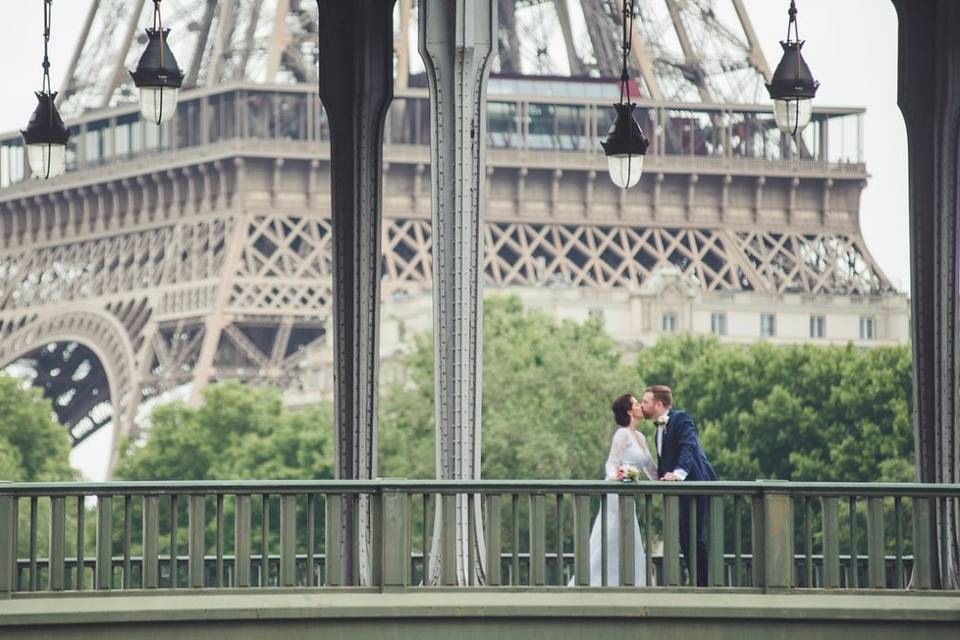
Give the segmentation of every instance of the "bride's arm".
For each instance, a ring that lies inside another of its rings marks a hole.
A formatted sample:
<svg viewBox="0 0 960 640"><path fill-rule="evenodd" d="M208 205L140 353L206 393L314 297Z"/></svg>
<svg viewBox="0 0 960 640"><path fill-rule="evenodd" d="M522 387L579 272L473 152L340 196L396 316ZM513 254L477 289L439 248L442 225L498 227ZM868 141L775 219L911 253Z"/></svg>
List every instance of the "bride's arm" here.
<svg viewBox="0 0 960 640"><path fill-rule="evenodd" d="M655 465L644 435L638 432L639 440L646 455L646 463L641 466L648 479L654 481L658 480L657 466Z"/></svg>
<svg viewBox="0 0 960 640"><path fill-rule="evenodd" d="M629 434L623 429L617 429L613 436L609 454L605 464L605 480L616 480L617 469L622 462L624 452L629 445Z"/></svg>

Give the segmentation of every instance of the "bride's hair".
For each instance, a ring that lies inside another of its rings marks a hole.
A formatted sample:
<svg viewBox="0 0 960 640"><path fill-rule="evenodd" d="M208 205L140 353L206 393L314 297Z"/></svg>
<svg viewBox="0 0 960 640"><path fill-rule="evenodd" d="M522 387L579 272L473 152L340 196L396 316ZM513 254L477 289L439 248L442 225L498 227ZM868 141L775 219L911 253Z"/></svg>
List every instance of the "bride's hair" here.
<svg viewBox="0 0 960 640"><path fill-rule="evenodd" d="M631 419L629 414L632 404L633 394L625 394L613 400L612 409L616 423L621 426L629 426Z"/></svg>

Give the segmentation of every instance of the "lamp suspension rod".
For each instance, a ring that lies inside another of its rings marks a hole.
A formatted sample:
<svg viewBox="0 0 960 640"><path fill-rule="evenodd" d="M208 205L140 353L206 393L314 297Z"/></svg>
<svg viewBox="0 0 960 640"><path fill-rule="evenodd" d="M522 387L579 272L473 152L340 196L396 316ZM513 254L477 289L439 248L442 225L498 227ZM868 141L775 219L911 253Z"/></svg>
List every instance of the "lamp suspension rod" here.
<svg viewBox="0 0 960 640"><path fill-rule="evenodd" d="M788 12L789 17L787 35L786 39L788 43L791 42L790 37L791 28L793 29L795 41L799 42L798 23L796 18L797 14L797 10L795 0L791 0Z"/></svg>
<svg viewBox="0 0 960 640"><path fill-rule="evenodd" d="M52 89L50 81L49 69L50 65L48 53L48 46L50 34L52 0L44 0L44 30L43 34L44 42L44 55L42 65L43 71L42 88L42 92L46 93L50 93Z"/></svg>
<svg viewBox="0 0 960 640"><path fill-rule="evenodd" d="M163 44L164 36L162 24L162 18L160 8L160 4L161 0L153 0L154 4L153 29L158 31L161 45L160 50L160 63L161 67L164 67L164 49Z"/></svg>
<svg viewBox="0 0 960 640"><path fill-rule="evenodd" d="M630 94L629 83L628 68L627 63L632 44L632 36L634 16L634 0L624 0L622 7L622 68L620 80L620 102L623 103L625 93L628 104L631 98Z"/></svg>

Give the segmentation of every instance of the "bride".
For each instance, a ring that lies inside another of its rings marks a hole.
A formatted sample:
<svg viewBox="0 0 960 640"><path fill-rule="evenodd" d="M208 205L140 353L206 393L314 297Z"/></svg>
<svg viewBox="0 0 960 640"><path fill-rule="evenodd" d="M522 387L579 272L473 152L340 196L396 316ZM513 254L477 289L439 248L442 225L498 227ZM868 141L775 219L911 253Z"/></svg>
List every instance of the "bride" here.
<svg viewBox="0 0 960 640"><path fill-rule="evenodd" d="M640 404L633 395L627 394L617 398L611 407L618 427L613 436L609 454L605 464L605 480L619 480L619 467L627 463L640 470L651 480L657 480L657 470L643 435L636 428L637 423L644 418ZM621 582L619 574L619 522L619 494L609 494L605 496L606 507L607 586L619 586ZM602 586L602 550L601 546L602 526L602 508L594 520L589 541L590 555L590 586ZM646 585L645 556L638 523L634 518L635 562L635 585L640 586Z"/></svg>

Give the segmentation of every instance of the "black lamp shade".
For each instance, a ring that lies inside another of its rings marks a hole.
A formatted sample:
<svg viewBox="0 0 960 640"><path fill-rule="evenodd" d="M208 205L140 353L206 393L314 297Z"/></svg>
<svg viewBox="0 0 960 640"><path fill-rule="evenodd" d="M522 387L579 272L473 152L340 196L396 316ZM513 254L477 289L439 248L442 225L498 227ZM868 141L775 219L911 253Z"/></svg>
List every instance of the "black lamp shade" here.
<svg viewBox="0 0 960 640"><path fill-rule="evenodd" d="M770 83L765 84L772 99L808 98L813 99L820 83L813 79L812 74L801 53L803 42L781 42L784 53L774 73Z"/></svg>
<svg viewBox="0 0 960 640"><path fill-rule="evenodd" d="M147 28L146 32L149 40L136 70L130 72L140 93L140 110L146 120L158 126L172 118L175 112L184 75L168 45L167 39L170 29L161 30Z"/></svg>
<svg viewBox="0 0 960 640"><path fill-rule="evenodd" d="M33 174L37 177L44 179L62 175L66 168L66 144L70 136L59 114L54 102L57 92L36 92L38 105L31 117L26 129L21 131L26 147L28 163Z"/></svg>
<svg viewBox="0 0 960 640"><path fill-rule="evenodd" d="M631 103L619 103L613 105L617 113L616 119L609 132L607 140L601 143L607 157L611 180L620 188L629 188L634 186L638 183L643 170L643 158L650 143L643 133L633 114L636 105Z"/></svg>
<svg viewBox="0 0 960 640"><path fill-rule="evenodd" d="M161 30L149 28L145 30L149 40L136 69L130 72L135 85L139 88L146 87L158 87L181 88L184 73L179 67L172 51L169 47L167 39L170 30L165 28Z"/></svg>
<svg viewBox="0 0 960 640"><path fill-rule="evenodd" d="M69 134L55 105L55 99L58 93L34 92L38 100L38 105L30 118L27 128L21 131L25 144L54 144L65 145L69 138Z"/></svg>
<svg viewBox="0 0 960 640"><path fill-rule="evenodd" d="M813 78L809 68L801 55L802 41L780 43L784 51L783 56L767 86L770 95L774 102L774 115L778 128L787 135L795 136L809 123L812 116L812 101L819 85Z"/></svg>

